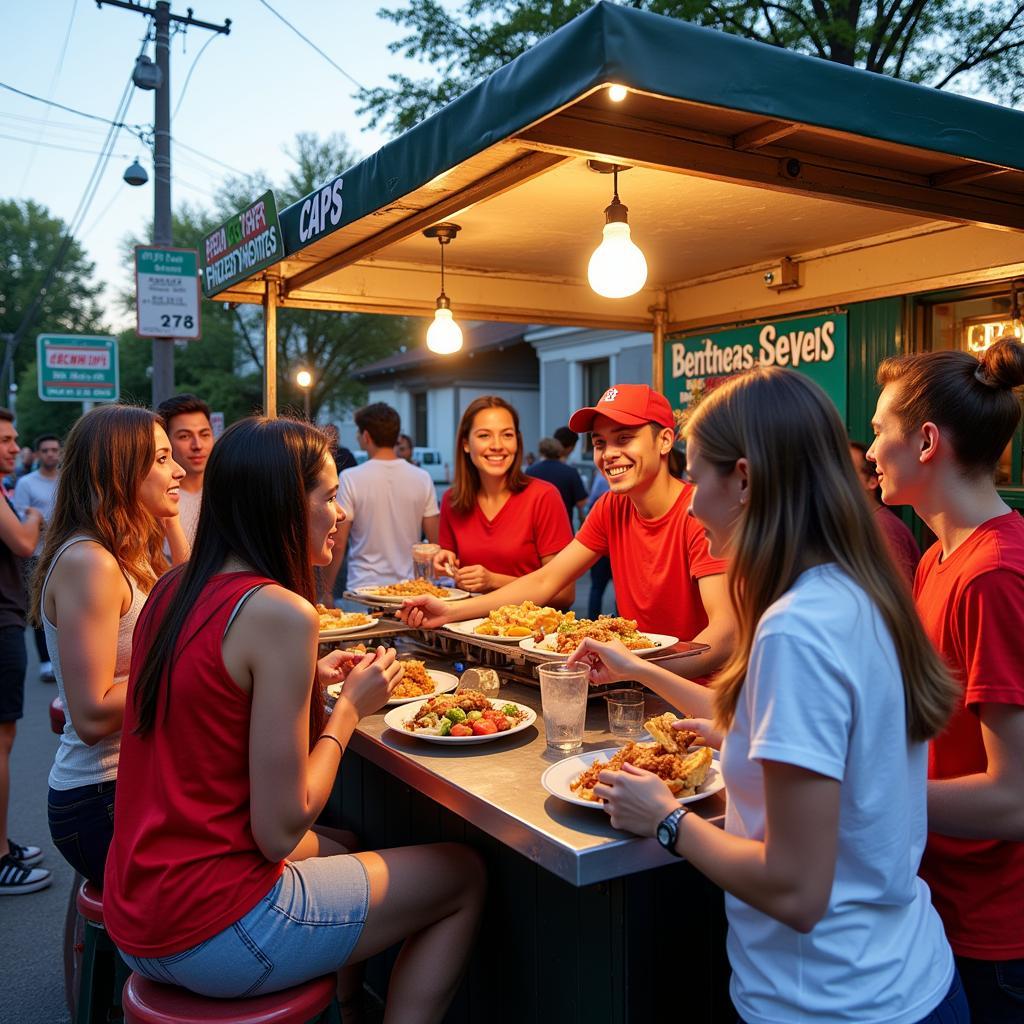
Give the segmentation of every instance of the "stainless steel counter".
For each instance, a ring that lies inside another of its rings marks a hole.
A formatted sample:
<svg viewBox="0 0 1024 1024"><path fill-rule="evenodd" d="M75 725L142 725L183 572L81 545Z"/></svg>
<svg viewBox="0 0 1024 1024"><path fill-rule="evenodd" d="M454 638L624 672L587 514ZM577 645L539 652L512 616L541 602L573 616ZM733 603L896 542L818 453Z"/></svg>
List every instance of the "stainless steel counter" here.
<svg viewBox="0 0 1024 1024"><path fill-rule="evenodd" d="M604 810L576 807L548 794L539 783L542 772L559 758L547 753L538 690L513 682L505 682L499 695L533 707L538 713L536 725L521 733L482 744L456 748L426 742L385 727L382 713L364 718L350 744L354 752L572 885L583 886L678 862L652 839L639 839L613 829ZM598 699L589 705L583 749L592 750L618 745L607 730L606 704ZM692 810L714 820L724 814L724 799L717 794L690 806ZM655 715L668 707L658 697L648 693L647 711ZM430 667L445 668L444 662L432 662Z"/></svg>

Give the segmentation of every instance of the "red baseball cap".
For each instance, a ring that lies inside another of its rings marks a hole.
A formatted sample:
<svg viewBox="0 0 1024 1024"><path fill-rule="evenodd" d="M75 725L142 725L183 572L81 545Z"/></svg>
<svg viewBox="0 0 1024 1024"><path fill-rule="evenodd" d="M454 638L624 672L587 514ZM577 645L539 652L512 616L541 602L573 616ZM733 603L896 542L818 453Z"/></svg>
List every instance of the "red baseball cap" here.
<svg viewBox="0 0 1024 1024"><path fill-rule="evenodd" d="M575 412L569 420L569 428L579 434L592 431L594 419L599 416L605 416L621 425L632 426L654 423L662 427L675 429L675 419L671 406L665 396L646 385L634 384L619 384L607 389L595 406L581 409Z"/></svg>

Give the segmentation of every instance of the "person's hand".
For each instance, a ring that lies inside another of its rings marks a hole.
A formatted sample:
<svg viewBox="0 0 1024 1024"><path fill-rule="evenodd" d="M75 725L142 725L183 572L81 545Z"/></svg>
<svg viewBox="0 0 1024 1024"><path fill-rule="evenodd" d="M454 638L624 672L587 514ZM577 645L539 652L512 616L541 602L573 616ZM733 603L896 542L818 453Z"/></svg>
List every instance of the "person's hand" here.
<svg viewBox="0 0 1024 1024"><path fill-rule="evenodd" d="M716 729L711 720L702 718L687 718L678 720L671 725L673 729L684 731L688 730L696 732L700 743L713 749L721 749L723 733Z"/></svg>
<svg viewBox="0 0 1024 1024"><path fill-rule="evenodd" d="M483 565L474 565L456 569L454 580L457 587L471 593L481 593L495 589L492 574Z"/></svg>
<svg viewBox="0 0 1024 1024"><path fill-rule="evenodd" d="M594 684L610 683L636 678L638 670L643 668L645 664L641 658L633 654L618 639L607 643L599 642L587 636L568 659L567 665L580 665L589 669L589 681Z"/></svg>
<svg viewBox="0 0 1024 1024"><path fill-rule="evenodd" d="M619 771L602 771L593 792L597 798L605 801L604 808L610 818L612 826L638 835L653 837L660 822L671 812L680 806L666 784L655 774L625 762Z"/></svg>
<svg viewBox="0 0 1024 1024"><path fill-rule="evenodd" d="M438 628L454 618L448 605L439 599L428 595L422 595L405 600L396 613L401 621L412 627L428 629Z"/></svg>
<svg viewBox="0 0 1024 1024"><path fill-rule="evenodd" d="M365 656L357 651L350 651L335 649L317 662L317 672L319 681L324 687L344 680L354 666Z"/></svg>
<svg viewBox="0 0 1024 1024"><path fill-rule="evenodd" d="M387 703L394 688L404 675L404 666L398 661L395 649L382 646L373 651L368 651L346 674L344 688L335 706L334 713L345 703L351 705L359 719L377 711Z"/></svg>
<svg viewBox="0 0 1024 1024"><path fill-rule="evenodd" d="M459 561L454 552L443 549L434 556L433 563L433 571L435 578L440 577L449 577L454 578L455 572L459 566Z"/></svg>

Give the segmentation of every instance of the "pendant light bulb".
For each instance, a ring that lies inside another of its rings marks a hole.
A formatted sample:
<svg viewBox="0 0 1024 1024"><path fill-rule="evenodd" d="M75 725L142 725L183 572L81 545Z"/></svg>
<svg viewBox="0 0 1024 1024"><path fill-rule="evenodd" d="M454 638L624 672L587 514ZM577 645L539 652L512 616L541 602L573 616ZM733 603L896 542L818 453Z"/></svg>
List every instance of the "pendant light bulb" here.
<svg viewBox="0 0 1024 1024"><path fill-rule="evenodd" d="M463 345L463 336L461 328L454 319L450 308L439 304L435 311L434 319L427 332L426 339L428 349L436 354L447 355L452 354L460 350Z"/></svg>
<svg viewBox="0 0 1024 1024"><path fill-rule="evenodd" d="M620 166L600 164L592 161L590 167L602 173L614 172L614 188L611 202L604 212L606 222L603 229L603 239L591 256L588 266L588 281L595 292L607 298L624 298L637 293L645 284L648 274L647 262L641 249L632 241L628 218L628 208L619 200L617 183Z"/></svg>

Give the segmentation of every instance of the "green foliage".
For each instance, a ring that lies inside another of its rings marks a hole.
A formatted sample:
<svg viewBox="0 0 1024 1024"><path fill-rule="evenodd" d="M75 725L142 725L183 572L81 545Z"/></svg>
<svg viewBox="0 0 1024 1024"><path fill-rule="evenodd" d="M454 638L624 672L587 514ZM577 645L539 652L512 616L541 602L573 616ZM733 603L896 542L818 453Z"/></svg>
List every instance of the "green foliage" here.
<svg viewBox="0 0 1024 1024"><path fill-rule="evenodd" d="M889 0L872 3L849 0L609 0L614 3L680 19L810 55L939 88L951 85L967 93L983 88L1000 101L1016 105L1024 96L1024 0ZM374 127L382 125L396 136L435 111L593 5L587 0L465 0L458 12L450 15L438 0L407 0L404 6L381 9L378 15L409 31L389 48L428 65L432 74L415 79L403 74L389 74L390 86L359 90L360 110Z"/></svg>

